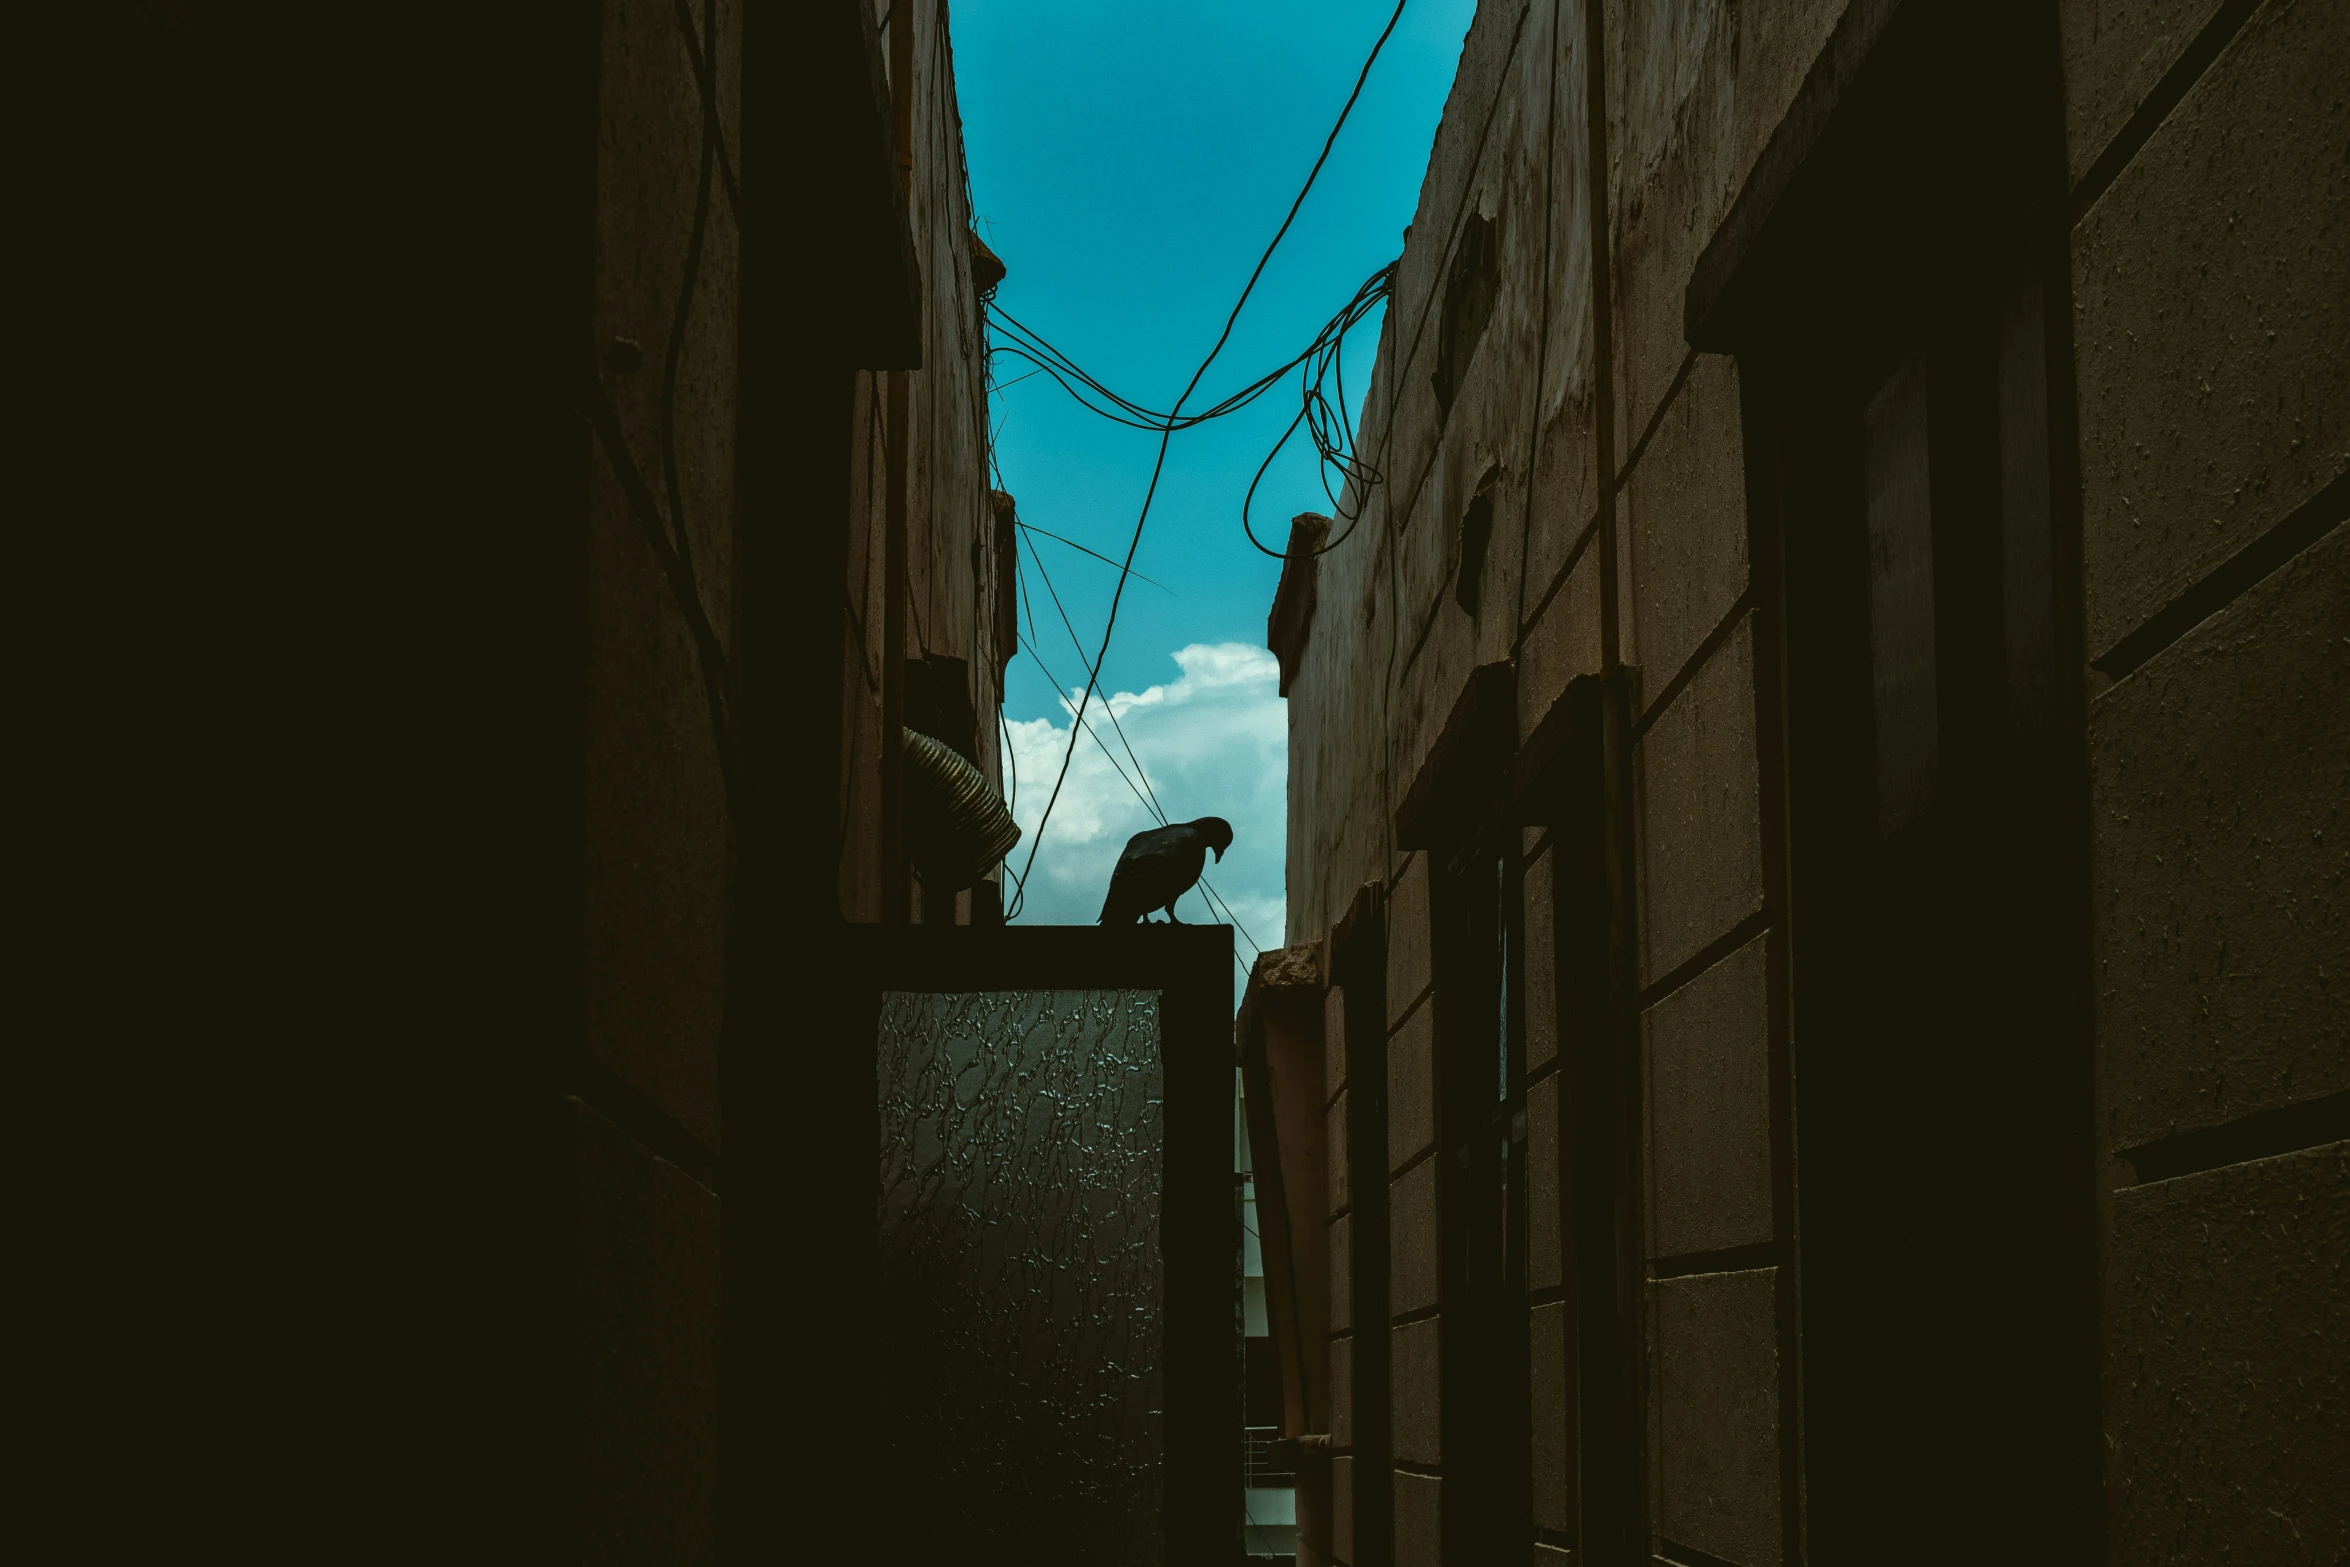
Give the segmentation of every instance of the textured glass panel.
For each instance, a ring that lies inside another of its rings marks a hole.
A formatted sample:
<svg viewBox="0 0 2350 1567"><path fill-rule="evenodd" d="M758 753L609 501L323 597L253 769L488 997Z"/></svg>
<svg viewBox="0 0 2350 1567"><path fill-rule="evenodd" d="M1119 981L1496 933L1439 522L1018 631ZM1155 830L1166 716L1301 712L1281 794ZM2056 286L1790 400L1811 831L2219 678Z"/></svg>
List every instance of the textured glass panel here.
<svg viewBox="0 0 2350 1567"><path fill-rule="evenodd" d="M884 1352L881 1393L885 1560L1064 1567L1155 1567L1162 1561L1162 1081L1158 993L1127 990L954 994L888 993L882 1010L877 1061L881 1128L880 1273Z"/></svg>

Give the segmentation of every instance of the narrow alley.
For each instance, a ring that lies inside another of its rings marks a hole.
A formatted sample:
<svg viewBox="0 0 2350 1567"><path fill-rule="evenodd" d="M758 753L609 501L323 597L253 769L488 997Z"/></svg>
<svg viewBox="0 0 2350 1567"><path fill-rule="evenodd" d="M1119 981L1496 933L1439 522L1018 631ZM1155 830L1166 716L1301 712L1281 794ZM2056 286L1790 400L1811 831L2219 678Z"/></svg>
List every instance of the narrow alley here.
<svg viewBox="0 0 2350 1567"><path fill-rule="evenodd" d="M96 736L42 747L95 759L66 868L40 903L91 1086L34 1103L75 1114L68 1280L107 1348L45 1357L90 1380L34 1429L104 1479L91 1556L1019 1567L1853 1567L1884 1561L2105 1567L2350 1564L2350 100L2350 8L2336 0L1303 0L1291 7L709 0L325 13L191 1L109 9L76 150L108 171L67 229L89 251L67 377L46 382L91 561L51 576L104 618L54 642Z"/></svg>

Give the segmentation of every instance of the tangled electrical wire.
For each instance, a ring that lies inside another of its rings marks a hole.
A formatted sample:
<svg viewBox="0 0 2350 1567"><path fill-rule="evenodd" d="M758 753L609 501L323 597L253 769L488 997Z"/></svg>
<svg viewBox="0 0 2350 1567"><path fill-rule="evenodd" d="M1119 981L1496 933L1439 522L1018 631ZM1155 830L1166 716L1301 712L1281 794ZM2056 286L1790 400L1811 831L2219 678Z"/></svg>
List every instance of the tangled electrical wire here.
<svg viewBox="0 0 2350 1567"><path fill-rule="evenodd" d="M1317 453L1317 474L1342 530L1316 550L1318 555L1343 542L1358 517L1361 499L1383 476L1355 451L1355 432L1342 377L1346 336L1391 296L1396 265L1393 261L1372 273L1302 351L1213 405L1191 414L1158 411L1121 395L991 299L988 307L991 321L1004 330L1009 340L990 342L988 353L1034 365L1027 374L1047 374L1083 407L1114 424L1165 435L1195 427L1249 407L1281 384L1292 372L1299 372L1300 410L1265 457L1243 498L1241 525L1252 546L1272 558L1285 558L1285 551L1266 545L1254 532L1251 517L1253 498L1274 461L1303 425ZM1357 495L1356 511L1347 511L1342 495Z"/></svg>
<svg viewBox="0 0 2350 1567"><path fill-rule="evenodd" d="M1173 432L1187 426L1181 412L1231 338L1232 332L1271 259L1294 224L1330 156L1338 138L1360 98L1372 68L1392 36L1409 0L1398 0L1362 65L1352 88L1284 218L1265 247L1233 305L1215 341L1163 419L1147 419L1152 411L1113 395L1094 378L1086 375L1048 344L990 305L995 317L1025 335L1024 339L1051 353L1056 361L1066 361L1088 386L1100 391L1129 417L1139 414L1147 417L1143 427L1158 431L1157 454L1110 602L1102 636L1087 671L1087 681L1073 711L1071 732L1055 780L1034 833L1029 836L1027 857L1016 881L1022 893L1074 757L1086 714L1100 681L1102 665L1114 633L1125 590L1164 471ZM1382 298L1395 270L1392 265L1381 270L1387 280L1376 283ZM1286 375L1286 367L1257 390L1256 396ZM1311 406L1313 382L1309 380L1306 402ZM1314 357L1312 349L1295 364ZM1066 388L1068 381L1056 376Z"/></svg>
<svg viewBox="0 0 2350 1567"><path fill-rule="evenodd" d="M989 341L988 354L1027 362L1034 367L1014 381L1045 373L1086 409L1113 423L1158 434L1163 444L1172 434L1250 407L1298 371L1301 406L1258 468L1242 502L1241 529L1257 551L1280 560L1287 552L1267 546L1254 532L1249 509L1266 473L1302 424L1317 452L1317 475L1342 527L1311 553L1317 556L1344 542L1355 526L1370 488L1382 480L1380 472L1358 454L1343 381L1343 355L1347 335L1391 296L1397 262L1391 262L1372 273L1302 351L1214 405L1193 414L1157 411L1119 394L990 298L986 303L991 322L1009 334L1009 341ZM1046 534L1121 571L1121 580L1141 573L1082 544ZM1025 873L1018 873L1007 918L1016 918L1025 896ZM1082 720L1082 703L1070 709L1078 727L1093 732ZM1331 470L1337 469L1341 489L1332 490ZM1356 498L1353 511L1340 498L1342 493ZM1154 798L1144 803L1164 820ZM1226 906L1225 916L1239 923Z"/></svg>
<svg viewBox="0 0 2350 1567"><path fill-rule="evenodd" d="M1255 493L1276 458L1303 423L1317 454L1316 474L1331 505L1333 519L1341 524L1339 532L1312 551L1316 557L1343 543L1356 525L1370 490L1385 477L1356 451L1356 435L1343 382L1343 354L1346 334L1391 296L1397 262L1391 262L1367 279L1345 308L1322 329L1303 357L1300 411L1263 460L1242 500L1241 529L1255 548L1273 558L1286 558L1286 550L1270 548L1254 533L1250 515ZM1330 487L1333 468L1341 477L1338 491ZM1356 508L1350 513L1342 496L1354 495Z"/></svg>

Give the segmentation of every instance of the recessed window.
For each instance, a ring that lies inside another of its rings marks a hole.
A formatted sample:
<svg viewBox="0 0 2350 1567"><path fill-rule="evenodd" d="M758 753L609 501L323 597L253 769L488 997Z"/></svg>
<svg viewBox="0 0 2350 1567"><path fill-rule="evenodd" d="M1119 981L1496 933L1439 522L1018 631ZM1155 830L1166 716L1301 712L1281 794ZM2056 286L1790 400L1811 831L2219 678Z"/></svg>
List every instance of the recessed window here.
<svg viewBox="0 0 2350 1567"><path fill-rule="evenodd" d="M1466 372L1490 318L1499 290L1500 264L1498 222L1472 212L1454 251L1447 276L1437 364L1432 378L1441 410L1448 413L1466 376Z"/></svg>
<svg viewBox="0 0 2350 1567"><path fill-rule="evenodd" d="M1489 551L1494 517L1492 492L1499 475L1499 468L1489 468L1481 480L1478 489L1463 516L1460 530L1455 591L1456 603L1474 617L1481 606L1482 576Z"/></svg>

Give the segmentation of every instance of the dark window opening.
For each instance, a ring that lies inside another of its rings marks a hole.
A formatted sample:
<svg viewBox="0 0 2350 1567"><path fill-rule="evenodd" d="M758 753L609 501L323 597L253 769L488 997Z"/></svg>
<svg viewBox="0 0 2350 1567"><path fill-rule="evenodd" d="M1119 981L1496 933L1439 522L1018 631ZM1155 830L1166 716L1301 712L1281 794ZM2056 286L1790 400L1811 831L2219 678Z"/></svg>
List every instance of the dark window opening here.
<svg viewBox="0 0 2350 1567"><path fill-rule="evenodd" d="M1433 382L1441 411L1449 413L1492 313L1499 292L1500 266L1498 222L1472 212L1456 245L1448 271Z"/></svg>
<svg viewBox="0 0 2350 1567"><path fill-rule="evenodd" d="M939 741L973 767L980 766L977 748L977 708L969 664L965 660L941 654L906 659L904 667L904 725ZM954 924L957 916L957 888L929 878L921 878L921 917L923 924ZM984 903L974 900L975 918Z"/></svg>
<svg viewBox="0 0 2350 1567"><path fill-rule="evenodd" d="M973 693L969 664L965 660L937 653L906 660L904 721L906 726L940 741L974 767L979 765L977 746L977 706Z"/></svg>
<svg viewBox="0 0 2350 1567"><path fill-rule="evenodd" d="M1526 1241L1526 1154L1521 885L1515 827L1501 827L1456 850L1432 856L1436 945L1443 1271L1442 1364L1443 1535L1446 1560L1499 1561L1523 1558L1532 1540Z"/></svg>
<svg viewBox="0 0 2350 1567"><path fill-rule="evenodd" d="M1572 1315L1575 1402L1572 1475L1580 1561L1623 1567L1650 1559L1642 1478L1647 1424L1640 1406L1640 1254L1637 1197L1637 1073L1619 1004L1611 952L1623 935L1611 936L1608 793L1604 786L1606 705L1616 704L1620 724L1622 692L1585 679L1568 690L1568 739L1546 778L1542 810L1551 827L1552 914L1563 1098L1567 1257Z"/></svg>
<svg viewBox="0 0 2350 1567"><path fill-rule="evenodd" d="M1771 406L1781 460L1791 893L1795 930L1797 1145L1809 1533L1821 1560L1865 1553L1923 1510L1952 1519L1953 1546L1978 1555L2033 1538L2050 1560L2076 1558L2096 1527L2096 1418L2085 946L2086 882L2078 835L2077 727L2068 746L2058 723L2046 331L2038 277L2019 251L1934 291L1931 303L1805 358L1752 362L1748 418Z"/></svg>
<svg viewBox="0 0 2350 1567"><path fill-rule="evenodd" d="M1386 953L1384 907L1374 899L1366 901L1337 959L1335 979L1343 989L1349 1125L1349 1194L1352 1216L1352 1280L1332 1280L1332 1289L1352 1288L1353 1464L1353 1567L1391 1567L1393 1526L1389 1334L1390 1300Z"/></svg>
<svg viewBox="0 0 2350 1567"><path fill-rule="evenodd" d="M2103 1558L2094 1257L2095 1172L2078 596L2059 463L2073 449L2065 400L2068 185L2057 30L2043 8L1903 6L1871 11L1867 47L1835 59L1834 107L1790 136L1701 260L1686 302L1693 343L1739 353L1755 560L1763 581L1783 753L1787 1028L1798 1333L1786 1418L1800 1433L1800 1509L1787 1540L1819 1562L1870 1559L1933 1516L1938 1557L2083 1561Z"/></svg>

